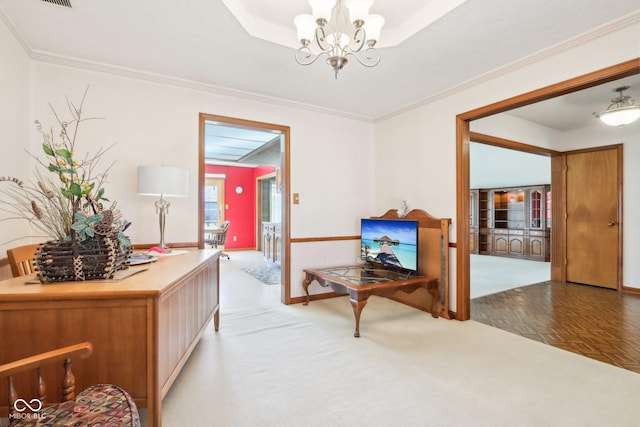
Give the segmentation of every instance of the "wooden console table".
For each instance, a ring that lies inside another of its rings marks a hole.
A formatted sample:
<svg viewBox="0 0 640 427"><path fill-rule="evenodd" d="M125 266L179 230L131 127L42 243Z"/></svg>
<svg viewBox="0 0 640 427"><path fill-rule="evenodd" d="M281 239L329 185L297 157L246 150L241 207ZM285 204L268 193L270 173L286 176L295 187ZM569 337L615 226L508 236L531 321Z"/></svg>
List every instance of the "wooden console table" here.
<svg viewBox="0 0 640 427"><path fill-rule="evenodd" d="M407 274L385 269L369 267L365 265L354 266L336 267L321 269L305 269L305 278L302 285L306 295L306 301L302 305L308 305L309 301L308 287L315 279L321 286L329 287L336 293L349 295L355 318L355 328L354 337L360 337L359 328L360 316L369 296L373 295L389 297L399 291L410 293L419 288L424 288L432 295L431 313L434 318L438 318L438 304L440 300L440 289L438 277L428 276L411 276Z"/></svg>
<svg viewBox="0 0 640 427"><path fill-rule="evenodd" d="M29 276L0 281L0 364L26 357L53 349L87 341L93 342L94 352L90 360L75 360L73 369L78 379L76 389L81 390L91 385L103 383L115 384L128 391L140 408L148 408L148 426L160 426L162 401L212 319L217 331L219 320L219 250L191 250L183 255L163 257L145 267L149 269L119 281L94 281L45 284L24 284ZM33 378L17 377L15 381L17 392L37 396ZM58 366L43 368L43 375L47 384L61 384L62 373ZM0 383L0 417L7 414L7 385ZM60 402L59 390L58 396L50 395L49 403Z"/></svg>

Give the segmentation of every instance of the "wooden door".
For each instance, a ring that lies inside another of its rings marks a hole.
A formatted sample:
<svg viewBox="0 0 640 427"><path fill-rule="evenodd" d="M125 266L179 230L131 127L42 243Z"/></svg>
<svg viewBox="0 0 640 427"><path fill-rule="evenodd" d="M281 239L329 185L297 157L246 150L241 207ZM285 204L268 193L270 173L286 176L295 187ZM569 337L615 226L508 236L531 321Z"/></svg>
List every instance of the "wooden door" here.
<svg viewBox="0 0 640 427"><path fill-rule="evenodd" d="M566 261L567 281L617 289L619 280L619 220L619 187L618 148L567 154L566 204L567 208L566 222L567 256Z"/></svg>

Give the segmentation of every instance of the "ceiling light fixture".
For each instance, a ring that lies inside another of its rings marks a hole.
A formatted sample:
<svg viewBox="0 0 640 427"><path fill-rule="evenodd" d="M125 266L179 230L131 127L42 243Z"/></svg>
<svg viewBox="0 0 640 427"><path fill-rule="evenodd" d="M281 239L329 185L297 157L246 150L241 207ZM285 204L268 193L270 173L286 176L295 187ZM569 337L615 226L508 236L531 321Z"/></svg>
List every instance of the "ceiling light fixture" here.
<svg viewBox="0 0 640 427"><path fill-rule="evenodd" d="M604 123L610 126L623 126L631 123L640 118L640 106L636 106L630 96L623 95L623 91L629 89L629 86L623 86L615 89L613 91L619 94L616 98L612 99L610 104L605 111L598 113L594 113L594 116L601 120Z"/></svg>
<svg viewBox="0 0 640 427"><path fill-rule="evenodd" d="M358 62L367 67L374 67L380 62L380 55L375 46L379 39L381 29L385 21L382 16L373 14L369 16L369 10L374 0L308 0L312 10L312 15L304 14L296 16L294 23L297 28L298 38L302 45L296 52L296 61L301 65L309 65L315 62L318 58L326 56L326 61L334 70L336 80L339 71L348 63L348 56L356 58ZM314 53L310 46L313 40L320 49L320 53Z"/></svg>

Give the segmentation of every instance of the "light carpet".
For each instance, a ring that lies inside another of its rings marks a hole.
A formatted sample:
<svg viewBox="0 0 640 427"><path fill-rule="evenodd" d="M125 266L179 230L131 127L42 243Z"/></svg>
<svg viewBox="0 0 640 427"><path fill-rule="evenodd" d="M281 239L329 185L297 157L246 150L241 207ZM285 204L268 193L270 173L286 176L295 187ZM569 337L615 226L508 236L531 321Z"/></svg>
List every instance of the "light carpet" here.
<svg viewBox="0 0 640 427"><path fill-rule="evenodd" d="M471 321L463 322L434 319L428 314L383 298L371 297L362 314L359 339L353 337L354 319L348 299L342 297L311 302L308 306L271 305L225 312L222 307L219 333L209 327L163 403L163 421L166 426L406 426L637 426L640 418L640 375Z"/></svg>
<svg viewBox="0 0 640 427"><path fill-rule="evenodd" d="M472 254L470 257L470 270L471 278L470 289L471 299L501 292L518 287L550 280L550 262L544 262L504 257Z"/></svg>

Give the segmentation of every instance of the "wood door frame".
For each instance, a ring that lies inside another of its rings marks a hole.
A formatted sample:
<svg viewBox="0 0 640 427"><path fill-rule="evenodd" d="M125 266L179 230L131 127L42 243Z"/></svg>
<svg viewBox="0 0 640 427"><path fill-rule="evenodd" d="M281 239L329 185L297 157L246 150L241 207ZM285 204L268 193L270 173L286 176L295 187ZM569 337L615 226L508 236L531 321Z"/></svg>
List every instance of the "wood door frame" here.
<svg viewBox="0 0 640 427"><path fill-rule="evenodd" d="M551 85L460 114L456 116L456 190L457 194L456 221L456 318L460 320L470 320L470 227L468 219L470 214L470 203L468 195L470 190L469 171L470 164L469 149L471 135L470 128L471 121L588 88L640 73L640 57L625 62ZM558 227L552 227L551 242L551 264L552 278L562 269L562 262L558 258L557 246L563 241ZM554 160L562 157L554 156L552 160L552 186L561 176L561 161Z"/></svg>
<svg viewBox="0 0 640 427"><path fill-rule="evenodd" d="M285 304L291 304L290 242L290 127L276 124L210 114L200 112L199 117L199 161L198 184L199 193L198 200L199 229L198 234L199 238L198 243L199 248L204 248L204 217L204 199L202 189L204 185L205 169L205 146L204 142L205 128L205 121L215 121L242 126L281 131L283 137L282 142L285 147L281 147L282 157L281 171L282 183L282 239L283 239L281 260L282 273L281 302Z"/></svg>

